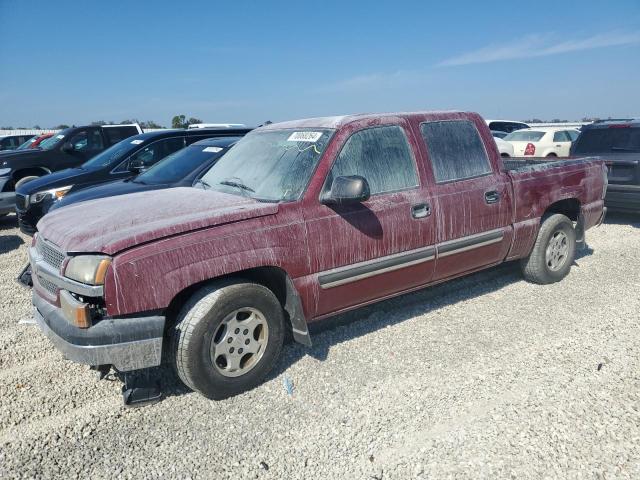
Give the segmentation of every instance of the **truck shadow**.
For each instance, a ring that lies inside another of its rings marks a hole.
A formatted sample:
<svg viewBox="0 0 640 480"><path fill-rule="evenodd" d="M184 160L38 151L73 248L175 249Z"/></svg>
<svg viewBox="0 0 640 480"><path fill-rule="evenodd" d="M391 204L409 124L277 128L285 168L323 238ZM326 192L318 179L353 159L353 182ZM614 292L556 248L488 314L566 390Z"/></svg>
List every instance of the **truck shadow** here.
<svg viewBox="0 0 640 480"><path fill-rule="evenodd" d="M321 361L326 359L332 346L373 333L386 327L447 306L493 292L523 279L516 262L511 262L493 268L411 293L406 294L311 324L310 329L313 345L310 349L291 340L284 346L280 359L265 381L273 380L283 374L292 365L307 355ZM173 369L169 365L158 367L156 374L160 381L164 397L183 395L192 392L180 382Z"/></svg>
<svg viewBox="0 0 640 480"><path fill-rule="evenodd" d="M20 246L24 244L24 240L20 237L16 235L0 235L0 254L4 254L19 248Z"/></svg>

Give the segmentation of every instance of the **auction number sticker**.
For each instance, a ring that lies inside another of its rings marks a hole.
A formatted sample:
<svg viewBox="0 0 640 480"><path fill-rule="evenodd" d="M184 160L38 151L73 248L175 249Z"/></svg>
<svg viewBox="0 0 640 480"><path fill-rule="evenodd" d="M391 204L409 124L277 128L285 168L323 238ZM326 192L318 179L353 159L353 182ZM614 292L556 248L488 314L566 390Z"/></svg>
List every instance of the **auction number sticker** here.
<svg viewBox="0 0 640 480"><path fill-rule="evenodd" d="M291 142L309 142L314 143L322 136L322 132L306 131L299 131L291 134L287 140Z"/></svg>
<svg viewBox="0 0 640 480"><path fill-rule="evenodd" d="M144 142L142 141L144 140L135 139L137 140L132 140L130 143L134 145L138 145Z"/></svg>
<svg viewBox="0 0 640 480"><path fill-rule="evenodd" d="M64 137L64 135L57 135L56 138L59 139L63 139Z"/></svg>
<svg viewBox="0 0 640 480"><path fill-rule="evenodd" d="M223 150L221 147L209 146L210 147L205 147L202 152L206 152L217 153Z"/></svg>

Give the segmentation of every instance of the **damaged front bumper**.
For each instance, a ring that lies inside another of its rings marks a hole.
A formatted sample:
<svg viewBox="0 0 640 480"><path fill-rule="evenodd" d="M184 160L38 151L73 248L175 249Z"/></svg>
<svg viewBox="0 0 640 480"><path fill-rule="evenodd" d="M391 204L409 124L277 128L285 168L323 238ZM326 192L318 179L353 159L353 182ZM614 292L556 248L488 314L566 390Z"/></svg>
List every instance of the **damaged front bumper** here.
<svg viewBox="0 0 640 480"><path fill-rule="evenodd" d="M158 366L161 362L163 337L165 321L165 316L155 316L100 320L88 328L78 328L66 319L63 310L48 302L34 292L33 301L35 322L45 335L69 360L93 366L104 365L112 365L119 371L124 372Z"/></svg>

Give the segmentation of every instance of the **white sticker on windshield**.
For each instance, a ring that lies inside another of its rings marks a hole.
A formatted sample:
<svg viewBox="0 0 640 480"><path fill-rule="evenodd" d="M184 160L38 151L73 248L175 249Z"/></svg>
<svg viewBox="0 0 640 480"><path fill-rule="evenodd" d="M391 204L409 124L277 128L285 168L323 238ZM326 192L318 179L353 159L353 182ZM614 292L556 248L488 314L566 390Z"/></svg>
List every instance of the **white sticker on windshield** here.
<svg viewBox="0 0 640 480"><path fill-rule="evenodd" d="M57 135L56 137L57 139L61 139L64 138L64 135Z"/></svg>
<svg viewBox="0 0 640 480"><path fill-rule="evenodd" d="M205 147L203 150L203 152L208 152L217 153L223 150L221 147L209 146L210 147Z"/></svg>
<svg viewBox="0 0 640 480"><path fill-rule="evenodd" d="M142 140L136 139L138 140L132 140L130 143L134 145L137 145L143 143L143 140Z"/></svg>
<svg viewBox="0 0 640 480"><path fill-rule="evenodd" d="M291 134L287 140L293 142L315 142L322 136L322 132L304 131L298 131L300 132L295 132Z"/></svg>

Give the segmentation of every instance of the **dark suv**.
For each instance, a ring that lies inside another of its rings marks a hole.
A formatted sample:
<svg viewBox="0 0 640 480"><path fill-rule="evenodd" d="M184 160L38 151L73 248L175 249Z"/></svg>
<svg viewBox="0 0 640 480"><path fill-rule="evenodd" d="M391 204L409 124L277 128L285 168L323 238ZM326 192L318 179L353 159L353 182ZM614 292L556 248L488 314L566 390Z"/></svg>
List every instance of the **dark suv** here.
<svg viewBox="0 0 640 480"><path fill-rule="evenodd" d="M605 204L611 210L634 212L640 212L640 119L610 119L595 122L583 127L581 133L572 146L571 152L572 156L598 156L604 159L608 168L608 184Z"/></svg>
<svg viewBox="0 0 640 480"><path fill-rule="evenodd" d="M15 210L15 190L22 184L55 171L77 166L116 143L130 136L142 133L141 128L136 124L126 125L88 126L66 128L40 143L39 149L29 149L4 152L0 157L0 217Z"/></svg>
<svg viewBox="0 0 640 480"><path fill-rule="evenodd" d="M199 140L222 136L241 136L251 130L250 128L217 128L213 129L181 129L153 131L125 139L87 161L78 167L64 170L33 180L18 187L16 193L15 207L18 214L20 228L23 233L31 235L36 231L36 225L40 218L45 215L53 204L70 192L75 192L99 184L133 177L165 157Z"/></svg>

